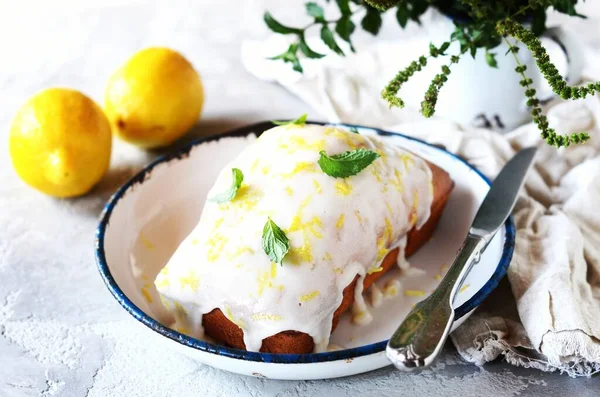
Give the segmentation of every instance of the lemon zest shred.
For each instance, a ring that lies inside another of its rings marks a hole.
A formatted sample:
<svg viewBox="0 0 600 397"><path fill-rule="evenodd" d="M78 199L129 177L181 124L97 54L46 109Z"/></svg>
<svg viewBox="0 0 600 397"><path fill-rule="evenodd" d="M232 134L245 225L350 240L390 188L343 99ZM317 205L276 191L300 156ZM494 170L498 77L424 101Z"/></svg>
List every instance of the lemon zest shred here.
<svg viewBox="0 0 600 397"><path fill-rule="evenodd" d="M410 154L406 153L400 156L401 161L402 160L404 167L408 172L409 168L408 164L410 163L414 165L415 163L414 159Z"/></svg>
<svg viewBox="0 0 600 397"><path fill-rule="evenodd" d="M425 296L425 291L423 290L418 290L408 289L406 290L405 291L405 296L412 297L421 297Z"/></svg>
<svg viewBox="0 0 600 397"><path fill-rule="evenodd" d="M369 275L371 274L380 272L384 270L382 266L378 266L380 267L371 267L367 270L367 274Z"/></svg>
<svg viewBox="0 0 600 397"><path fill-rule="evenodd" d="M288 179L300 172L316 172L315 162L297 162L293 170L287 173L283 173L279 175L284 179Z"/></svg>
<svg viewBox="0 0 600 397"><path fill-rule="evenodd" d="M251 166L250 170L251 172L255 172L259 165L260 161L259 157L258 159L257 157Z"/></svg>
<svg viewBox="0 0 600 397"><path fill-rule="evenodd" d="M311 292L301 296L300 299L301 301L306 302L307 302L314 299L319 295L319 291L317 290L315 290Z"/></svg>
<svg viewBox="0 0 600 397"><path fill-rule="evenodd" d="M236 251L227 256L227 260L232 260L240 256L245 253L254 254L255 252L253 249L247 246L241 246L243 247L238 247Z"/></svg>
<svg viewBox="0 0 600 397"><path fill-rule="evenodd" d="M159 298L161 302L165 308L170 309L171 305L171 304L167 298L160 294L159 293Z"/></svg>
<svg viewBox="0 0 600 397"><path fill-rule="evenodd" d="M336 228L339 229L343 228L344 224L344 220L345 216L344 214L341 214L336 223Z"/></svg>
<svg viewBox="0 0 600 397"><path fill-rule="evenodd" d="M188 274L187 276L184 276L179 279L180 283L180 288L183 290L185 286L189 286L192 291L197 291L199 285L199 281L200 281L198 277L195 273L193 269L191 269Z"/></svg>
<svg viewBox="0 0 600 397"><path fill-rule="evenodd" d="M155 245L145 236L143 232L140 232L139 238L142 243L147 249L152 250L155 248Z"/></svg>
<svg viewBox="0 0 600 397"><path fill-rule="evenodd" d="M355 210L355 215L357 218L360 224L364 223L363 222L363 220L360 214L360 211L359 210Z"/></svg>
<svg viewBox="0 0 600 397"><path fill-rule="evenodd" d="M346 196L352 193L353 188L351 184L344 180L336 182L335 187L336 191L339 195Z"/></svg>
<svg viewBox="0 0 600 397"><path fill-rule="evenodd" d="M313 185L314 185L317 192L318 193L322 193L322 188L318 181L315 179L313 179Z"/></svg>
<svg viewBox="0 0 600 397"><path fill-rule="evenodd" d="M148 304L152 304L153 300L153 299L149 291L149 284L145 284L141 289L141 292Z"/></svg>
<svg viewBox="0 0 600 397"><path fill-rule="evenodd" d="M268 313L260 312L262 313L257 313L253 314L251 318L252 318L253 321L264 321L268 320L273 321L277 321L281 320L281 316Z"/></svg>
<svg viewBox="0 0 600 397"><path fill-rule="evenodd" d="M179 318L184 319L188 314L184 307L179 303L179 302L175 301L173 303L175 309L174 313L176 318Z"/></svg>

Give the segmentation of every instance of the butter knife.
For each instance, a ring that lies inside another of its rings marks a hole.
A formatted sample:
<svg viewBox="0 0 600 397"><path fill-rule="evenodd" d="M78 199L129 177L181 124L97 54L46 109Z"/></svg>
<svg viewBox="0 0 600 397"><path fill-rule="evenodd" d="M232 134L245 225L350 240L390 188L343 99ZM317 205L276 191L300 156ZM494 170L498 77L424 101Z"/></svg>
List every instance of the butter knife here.
<svg viewBox="0 0 600 397"><path fill-rule="evenodd" d="M519 191L524 183L525 177L532 164L536 151L534 146L521 151L508 162L494 181L475 217L468 234L453 263L435 291L426 299L416 304L389 340L386 350L387 357L399 370L410 371L430 366L441 350L450 332L455 316L453 301L463 282L475 263L479 261L481 255L493 237L509 216L516 202Z"/></svg>

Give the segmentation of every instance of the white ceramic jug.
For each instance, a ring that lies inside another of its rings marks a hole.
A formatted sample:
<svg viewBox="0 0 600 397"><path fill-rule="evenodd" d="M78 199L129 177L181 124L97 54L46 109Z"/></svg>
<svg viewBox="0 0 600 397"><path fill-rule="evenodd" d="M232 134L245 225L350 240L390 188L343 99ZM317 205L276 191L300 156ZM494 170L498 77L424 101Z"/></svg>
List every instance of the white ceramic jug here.
<svg viewBox="0 0 600 397"><path fill-rule="evenodd" d="M440 91L435 116L453 120L462 125L491 128L501 131L509 131L531 119L523 88L519 83L522 78L515 70L516 62L512 54L507 54L508 46L504 41L490 52L496 53L498 68L492 68L486 62L484 49L479 49L474 59L468 53L463 55L458 64L452 65L449 79ZM583 49L575 36L561 28L550 28L542 38L543 44L560 73L572 85L580 80L584 62ZM414 75L412 80L406 83L401 92L403 97L413 106L418 105L422 100L425 92L434 75L440 72L441 65L448 63L448 57L441 57L431 60L423 71ZM534 82L538 97L542 101L549 100L555 95L541 75L531 54L523 44L519 43L520 50L517 55L523 65L527 66L526 73ZM455 27L451 19L440 14L427 27L431 41L438 46L448 40ZM445 53L456 55L459 51L459 44L454 42ZM509 37L510 41L514 43L516 39Z"/></svg>

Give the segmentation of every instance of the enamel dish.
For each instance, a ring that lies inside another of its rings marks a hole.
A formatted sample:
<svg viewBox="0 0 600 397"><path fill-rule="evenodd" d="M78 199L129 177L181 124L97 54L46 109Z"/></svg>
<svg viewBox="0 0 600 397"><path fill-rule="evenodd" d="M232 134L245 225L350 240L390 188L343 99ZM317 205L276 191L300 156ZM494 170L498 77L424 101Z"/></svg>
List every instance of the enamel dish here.
<svg viewBox="0 0 600 397"><path fill-rule="evenodd" d="M145 327L149 346L161 343L206 364L236 373L278 379L326 379L362 373L390 365L384 353L387 340L414 304L432 292L454 258L484 197L489 189L490 183L481 173L451 153L422 141L399 134L354 125L362 135L378 135L389 143L406 149L446 170L455 182L455 187L433 237L409 259L411 270L399 278L399 269L390 270L376 283L381 290L398 280L394 286L398 293L386 296L378 307L370 307L373 320L365 325L353 324L349 314L345 314L331 337L329 351L310 354L276 354L245 351L190 337L179 327L170 328L172 317L164 308L154 285L156 277L180 244L197 224L208 192L221 170L264 131L273 127L271 122L263 122L200 140L179 151L157 159L119 189L105 207L97 232L96 257L100 273L109 290L122 307ZM510 218L502 230L498 232L460 290L455 303L457 314L454 328L458 327L492 291L506 272L512 255L514 243L514 227Z"/></svg>

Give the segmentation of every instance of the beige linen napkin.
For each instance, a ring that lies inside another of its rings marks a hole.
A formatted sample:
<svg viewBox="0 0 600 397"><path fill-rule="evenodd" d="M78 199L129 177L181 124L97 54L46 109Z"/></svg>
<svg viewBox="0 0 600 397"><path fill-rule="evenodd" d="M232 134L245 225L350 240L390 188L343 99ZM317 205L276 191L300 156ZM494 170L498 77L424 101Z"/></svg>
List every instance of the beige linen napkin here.
<svg viewBox="0 0 600 397"><path fill-rule="evenodd" d="M422 53L428 42L421 39L379 44L346 58L331 55L319 61L306 60L303 76L292 71L289 65L264 59L281 51L287 44L284 36L273 36L264 41L246 41L242 47L242 61L248 70L261 79L278 82L308 103L329 121L362 124L402 132L443 146L462 157L492 178L520 148L532 145L539 146L537 162L526 183L526 188L514 211L517 232L514 256L508 271L508 279L487 300L451 337L460 354L467 360L479 365L503 355L510 364L537 368L547 371L559 370L573 376L587 376L600 371L600 103L596 97L576 102L559 102L548 105L549 122L560 132L590 131L592 138L588 144L559 150L548 147L541 140L535 126L530 123L504 135L484 129L465 128L444 120L425 120L411 109L390 110L380 97L381 88L399 67ZM313 45L317 51L327 52L317 40Z"/></svg>

